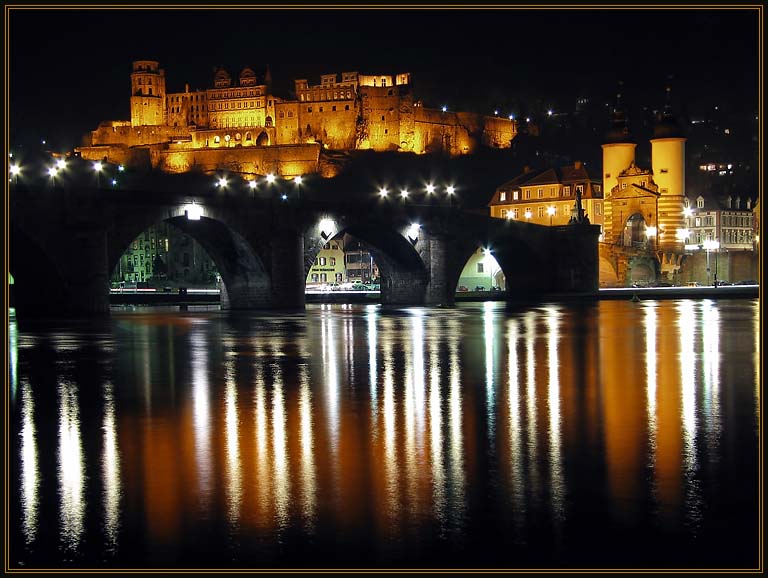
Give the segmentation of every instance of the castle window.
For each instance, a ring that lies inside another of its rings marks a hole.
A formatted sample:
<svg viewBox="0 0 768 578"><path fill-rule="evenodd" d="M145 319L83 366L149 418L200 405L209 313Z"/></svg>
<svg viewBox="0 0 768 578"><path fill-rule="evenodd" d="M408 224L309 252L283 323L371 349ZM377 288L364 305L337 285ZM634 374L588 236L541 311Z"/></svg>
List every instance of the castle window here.
<svg viewBox="0 0 768 578"><path fill-rule="evenodd" d="M382 115L381 117L381 121L384 121L385 120L385 116Z"/></svg>
<svg viewBox="0 0 768 578"><path fill-rule="evenodd" d="M621 185L621 189L625 189L627 188L627 184L628 183L624 182Z"/></svg>
<svg viewBox="0 0 768 578"><path fill-rule="evenodd" d="M324 110L324 109L321 105L319 108L319 112L323 112Z"/></svg>
<svg viewBox="0 0 768 578"><path fill-rule="evenodd" d="M303 94L300 95L300 100L303 101L306 99L304 97L306 96Z"/></svg>
<svg viewBox="0 0 768 578"><path fill-rule="evenodd" d="M537 191L537 197L539 198L543 198L543 188L539 188Z"/></svg>
<svg viewBox="0 0 768 578"><path fill-rule="evenodd" d="M307 111L308 113L312 113L312 107L307 107Z"/></svg>
<svg viewBox="0 0 768 578"><path fill-rule="evenodd" d="M284 118L284 113L285 112L281 111L279 113L279 118Z"/></svg>
<svg viewBox="0 0 768 578"><path fill-rule="evenodd" d="M288 111L288 118L292 118L293 116L293 111Z"/></svg>
<svg viewBox="0 0 768 578"><path fill-rule="evenodd" d="M349 109L349 105L345 105L345 111L348 111Z"/></svg>
<svg viewBox="0 0 768 578"><path fill-rule="evenodd" d="M332 106L332 111L336 111L336 106Z"/></svg>

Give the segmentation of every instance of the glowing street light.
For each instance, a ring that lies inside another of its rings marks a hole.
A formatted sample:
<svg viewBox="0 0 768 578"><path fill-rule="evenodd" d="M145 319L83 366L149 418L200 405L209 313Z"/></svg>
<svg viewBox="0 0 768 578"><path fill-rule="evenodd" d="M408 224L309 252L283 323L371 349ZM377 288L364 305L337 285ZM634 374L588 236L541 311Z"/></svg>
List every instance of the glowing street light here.
<svg viewBox="0 0 768 578"><path fill-rule="evenodd" d="M270 173L266 175L266 179L269 184L273 184L274 183L276 178L274 174Z"/></svg>
<svg viewBox="0 0 768 578"><path fill-rule="evenodd" d="M551 109L549 109L547 113L550 118L553 114L553 110Z"/></svg>
<svg viewBox="0 0 768 578"><path fill-rule="evenodd" d="M686 228L680 228L682 229L677 229L676 234L676 239L679 241L683 242L689 238L690 236L690 231Z"/></svg>
<svg viewBox="0 0 768 578"><path fill-rule="evenodd" d="M17 178L20 173L21 173L21 169L19 165L11 165L9 169L9 170L11 177L12 182L15 183L17 182Z"/></svg>
<svg viewBox="0 0 768 578"><path fill-rule="evenodd" d="M419 230L421 225L417 223L412 223L409 227L406 234L410 242L415 245L418 240Z"/></svg>
<svg viewBox="0 0 768 578"><path fill-rule="evenodd" d="M336 225L334 221L326 218L321 220L319 224L320 233L324 240L328 240L336 229Z"/></svg>
<svg viewBox="0 0 768 578"><path fill-rule="evenodd" d="M409 193L407 190L408 189L402 189L400 194L403 199L405 199L408 197Z"/></svg>
<svg viewBox="0 0 768 578"><path fill-rule="evenodd" d="M689 207L684 207L683 212L684 217L689 218L687 217L691 217L693 213L692 209Z"/></svg>
<svg viewBox="0 0 768 578"><path fill-rule="evenodd" d="M547 210L547 212L550 218L550 226L552 226L553 217L555 214L556 210L554 206L549 206Z"/></svg>
<svg viewBox="0 0 768 578"><path fill-rule="evenodd" d="M219 178L217 183L220 188L226 188L228 182L226 178L224 177L220 177L222 178Z"/></svg>
<svg viewBox="0 0 768 578"><path fill-rule="evenodd" d="M188 220L200 220L202 213L202 208L193 201L192 203L186 206L185 213L186 211L186 216Z"/></svg>
<svg viewBox="0 0 768 578"><path fill-rule="evenodd" d="M295 183L298 186L302 184L303 180L302 176L297 176L293 179Z"/></svg>
<svg viewBox="0 0 768 578"><path fill-rule="evenodd" d="M442 112L446 112L447 110L447 106L443 105L445 106L442 106Z"/></svg>
<svg viewBox="0 0 768 578"><path fill-rule="evenodd" d="M66 160L62 158L61 158L57 160L56 165L58 169L62 170L66 168Z"/></svg>
<svg viewBox="0 0 768 578"><path fill-rule="evenodd" d="M509 120L514 120L514 114L509 114L508 117Z"/></svg>
<svg viewBox="0 0 768 578"><path fill-rule="evenodd" d="M97 184L97 188L100 187L100 176L101 172L103 169L103 165L102 163L97 161L93 165L94 170L96 174Z"/></svg>
<svg viewBox="0 0 768 578"><path fill-rule="evenodd" d="M50 167L47 171L52 183L55 184L55 178L59 172L58 168L54 167Z"/></svg>
<svg viewBox="0 0 768 578"><path fill-rule="evenodd" d="M251 190L255 190L257 188L257 184L256 180L250 180L248 183L248 185Z"/></svg>
<svg viewBox="0 0 768 578"><path fill-rule="evenodd" d="M455 194L455 187L451 185L446 188L446 191L449 196L451 196Z"/></svg>
<svg viewBox="0 0 768 578"><path fill-rule="evenodd" d="M378 193L381 198L383 198L387 197L388 193L388 191L385 187L381 187Z"/></svg>
<svg viewBox="0 0 768 578"><path fill-rule="evenodd" d="M121 164L121 165L118 166L118 171L120 172L124 172L125 170L125 166Z"/></svg>
<svg viewBox="0 0 768 578"><path fill-rule="evenodd" d="M426 190L427 194L433 194L435 191L435 187L432 183L428 183L426 186Z"/></svg>
<svg viewBox="0 0 768 578"><path fill-rule="evenodd" d="M524 215L526 219L530 219L532 216L532 214L530 210L526 210Z"/></svg>

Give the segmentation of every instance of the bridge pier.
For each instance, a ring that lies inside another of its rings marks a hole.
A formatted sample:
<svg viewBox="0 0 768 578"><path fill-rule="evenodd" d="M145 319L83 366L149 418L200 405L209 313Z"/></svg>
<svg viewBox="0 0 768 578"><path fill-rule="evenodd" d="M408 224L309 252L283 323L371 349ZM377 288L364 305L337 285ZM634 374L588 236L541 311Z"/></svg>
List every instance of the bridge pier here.
<svg viewBox="0 0 768 578"><path fill-rule="evenodd" d="M286 230L276 232L273 236L270 243L271 257L271 302L273 307L284 309L299 309L305 307L305 283L306 277L304 265L304 239L300 232Z"/></svg>
<svg viewBox="0 0 768 578"><path fill-rule="evenodd" d="M84 229L80 226L72 238L72 242L65 251L70 256L67 261L66 280L67 285L65 311L60 312L66 316L105 316L109 314L109 279L107 245L107 235L103 229ZM52 291L59 291L62 289L54 287Z"/></svg>

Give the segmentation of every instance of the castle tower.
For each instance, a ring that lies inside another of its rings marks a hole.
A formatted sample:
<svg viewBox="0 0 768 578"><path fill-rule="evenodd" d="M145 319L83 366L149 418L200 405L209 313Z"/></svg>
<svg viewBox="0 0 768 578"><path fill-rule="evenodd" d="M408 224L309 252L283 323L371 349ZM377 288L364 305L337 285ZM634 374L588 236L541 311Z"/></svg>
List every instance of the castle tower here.
<svg viewBox="0 0 768 578"><path fill-rule="evenodd" d="M685 143L687 139L683 136L683 132L671 113L671 108L669 100L671 88L667 87L667 103L663 113L654 128L654 133L651 142L651 156L654 179L659 188L658 219L659 248L664 251L680 252L683 248L684 239L677 239L677 232L685 227L683 211L685 190Z"/></svg>
<svg viewBox="0 0 768 578"><path fill-rule="evenodd" d="M603 152L603 185L604 207L603 242L610 243L614 242L613 219L613 214L611 198L611 191L618 183L617 178L621 172L634 163L636 144L630 134L628 121L624 112L621 107L621 96L620 92L617 96L617 102L612 114L611 123L605 137L605 142L602 146ZM617 226L623 226L622 222Z"/></svg>
<svg viewBox="0 0 768 578"><path fill-rule="evenodd" d="M133 70L131 74L131 96L130 101L132 126L157 126L165 124L166 101L166 91L164 70L160 69L158 61L142 60L133 62Z"/></svg>

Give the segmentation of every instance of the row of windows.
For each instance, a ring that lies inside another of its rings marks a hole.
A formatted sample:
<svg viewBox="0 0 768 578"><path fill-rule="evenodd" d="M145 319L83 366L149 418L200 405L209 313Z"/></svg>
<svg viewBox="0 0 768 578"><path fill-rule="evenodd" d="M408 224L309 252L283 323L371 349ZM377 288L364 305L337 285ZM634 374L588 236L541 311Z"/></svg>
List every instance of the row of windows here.
<svg viewBox="0 0 768 578"><path fill-rule="evenodd" d="M723 241L728 244L745 244L752 243L752 231L748 229L742 229L738 230L724 230L722 234L723 236Z"/></svg>
<svg viewBox="0 0 768 578"><path fill-rule="evenodd" d="M532 189L524 189L522 192L522 199L527 200L532 198ZM571 186L566 184L563 188L563 196L571 196ZM557 187L550 187L549 194L550 198L557 198ZM538 188L536 191L536 198L544 198L545 194L544 188ZM508 191L501 191L499 200L502 202L508 200ZM576 192L583 195L584 191L584 185L580 184L575 186ZM512 191L512 200L520 200L520 191ZM600 191L600 185L593 185L594 191L598 194Z"/></svg>
<svg viewBox="0 0 768 578"><path fill-rule="evenodd" d="M325 257L317 257L315 261L315 265L318 266L324 266L328 265L331 266L335 266L336 264L336 258L334 257L327 258Z"/></svg>
<svg viewBox="0 0 768 578"><path fill-rule="evenodd" d="M300 93L300 100L309 102L316 101L346 99L352 99L352 93L351 89L346 91L333 91L332 93L329 91L319 91L304 93Z"/></svg>
<svg viewBox="0 0 768 578"><path fill-rule="evenodd" d="M231 109L254 108L263 108L263 101L259 100L253 101L237 102L237 107L233 102ZM222 103L208 103L208 111L219 110L230 110L229 102L225 102L222 107Z"/></svg>
<svg viewBox="0 0 768 578"><path fill-rule="evenodd" d="M306 108L308 113L312 113L314 108L310 106ZM331 111L337 111L337 107L338 106L334 105L331 107ZM350 106L349 105L345 105L344 109L345 111L349 111L350 110ZM324 112L324 107L320 105L318 112ZM290 112L289 115L290 117Z"/></svg>
<svg viewBox="0 0 768 578"><path fill-rule="evenodd" d="M328 282L328 277L326 273L322 273L318 274L314 273L311 276L311 282L316 283L320 282L324 283ZM339 273L335 273L335 281L340 284L343 280L343 274Z"/></svg>
<svg viewBox="0 0 768 578"><path fill-rule="evenodd" d="M747 227L752 227L752 220L750 216L732 216L724 215L722 218L722 226Z"/></svg>
<svg viewBox="0 0 768 578"><path fill-rule="evenodd" d="M209 98L214 99L224 99L237 97L256 96L262 96L262 90L258 89L256 90L251 90L247 91L243 90L239 90L226 92L211 92Z"/></svg>

